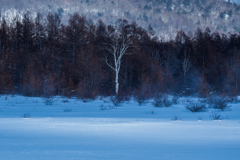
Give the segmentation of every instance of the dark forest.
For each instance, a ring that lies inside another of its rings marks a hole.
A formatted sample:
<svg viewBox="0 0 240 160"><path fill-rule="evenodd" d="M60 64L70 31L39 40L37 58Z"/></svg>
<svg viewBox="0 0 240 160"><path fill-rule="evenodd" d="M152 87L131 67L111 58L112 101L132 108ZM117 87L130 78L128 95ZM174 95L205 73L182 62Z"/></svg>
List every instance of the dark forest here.
<svg viewBox="0 0 240 160"><path fill-rule="evenodd" d="M116 21L115 25L107 25L100 19L95 25L91 19L87 19L84 15L75 14L71 16L67 24L63 24L58 14L50 13L46 18L37 13L36 18L32 18L31 13L26 13L22 20L15 18L9 25L3 18L0 28L0 94L19 94L27 96L37 96L60 95L69 97L74 96L81 98L94 98L97 96L121 95L150 97L155 93L165 93L174 95L176 94L186 96L190 95L202 97L206 97L213 93L220 95L238 95L240 90L239 86L240 68L240 34L221 34L216 32L212 33L209 28L202 30L198 29L194 32L185 33L183 30L178 31L173 39L169 41L164 41L158 38L157 34L151 26L146 29L139 26L134 22L129 23L128 21L120 19ZM117 83L119 83L119 91L116 91ZM116 81L116 75L118 75L118 81Z"/></svg>

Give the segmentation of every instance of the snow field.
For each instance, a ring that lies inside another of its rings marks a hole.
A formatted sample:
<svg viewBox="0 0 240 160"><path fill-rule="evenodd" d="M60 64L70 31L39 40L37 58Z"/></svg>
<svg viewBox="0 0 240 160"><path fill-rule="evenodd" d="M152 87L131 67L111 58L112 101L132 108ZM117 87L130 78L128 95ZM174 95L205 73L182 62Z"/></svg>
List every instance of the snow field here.
<svg viewBox="0 0 240 160"><path fill-rule="evenodd" d="M163 160L167 159L180 160L215 160L240 160L240 104L232 104L231 111L219 112L224 119L222 120L213 121L210 116L210 111L197 113L192 113L184 108L184 99L177 105L172 106L168 108L155 108L149 103L140 107L135 101L126 102L121 106L116 108L110 103L104 103L103 101L97 100L86 103L75 99L71 99L66 103L63 102L64 98L58 97L54 103L50 106L45 105L41 98L16 96L0 96L0 160L43 159L84 159L90 160L109 159L124 159ZM172 121L173 116L178 116L180 120ZM21 118L25 115L29 114L31 118ZM106 110L101 109L100 105L106 106ZM203 120L198 120L200 116Z"/></svg>

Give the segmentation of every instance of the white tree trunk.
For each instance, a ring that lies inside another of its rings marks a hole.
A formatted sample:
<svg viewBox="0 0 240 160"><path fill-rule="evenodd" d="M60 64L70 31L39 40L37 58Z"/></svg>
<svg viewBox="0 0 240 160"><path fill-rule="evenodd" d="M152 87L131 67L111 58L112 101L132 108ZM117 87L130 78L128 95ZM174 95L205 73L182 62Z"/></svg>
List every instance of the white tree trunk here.
<svg viewBox="0 0 240 160"><path fill-rule="evenodd" d="M184 59L182 64L183 70L183 74L184 78L183 76L184 80L184 84L185 82L186 73L189 71L191 65L190 56L186 54L188 53L186 52L184 52Z"/></svg>
<svg viewBox="0 0 240 160"><path fill-rule="evenodd" d="M113 56L114 66L108 63L107 55L105 58L106 64L115 71L115 91L116 95L118 95L119 87L119 73L121 66L121 60L123 56L129 54L133 54L131 53L127 53L126 50L128 49L130 42L130 41L126 39L121 39L123 40L119 43L120 42L116 41L112 44L107 44L102 48L105 50L106 50Z"/></svg>
<svg viewBox="0 0 240 160"><path fill-rule="evenodd" d="M116 72L115 83L115 87L116 95L118 95L119 85L118 78L119 74L120 73Z"/></svg>

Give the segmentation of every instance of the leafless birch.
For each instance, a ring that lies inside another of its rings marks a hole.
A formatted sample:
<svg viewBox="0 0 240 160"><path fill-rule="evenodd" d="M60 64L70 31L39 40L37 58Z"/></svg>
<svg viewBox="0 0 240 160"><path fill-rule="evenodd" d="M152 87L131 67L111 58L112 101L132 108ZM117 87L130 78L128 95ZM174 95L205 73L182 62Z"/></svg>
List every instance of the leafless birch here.
<svg viewBox="0 0 240 160"><path fill-rule="evenodd" d="M131 42L126 38L124 38L120 40L116 40L111 44L104 44L103 49L108 51L113 57L114 65L111 65L108 61L107 54L104 59L106 63L109 67L115 71L115 91L116 95L118 95L119 87L119 73L121 66L121 61L123 56L128 54L132 54L133 53L128 53L127 50L128 49Z"/></svg>
<svg viewBox="0 0 240 160"><path fill-rule="evenodd" d="M185 80L186 73L189 71L191 65L190 56L186 54L188 53L185 51L184 54L184 58L182 64L183 70L184 82Z"/></svg>

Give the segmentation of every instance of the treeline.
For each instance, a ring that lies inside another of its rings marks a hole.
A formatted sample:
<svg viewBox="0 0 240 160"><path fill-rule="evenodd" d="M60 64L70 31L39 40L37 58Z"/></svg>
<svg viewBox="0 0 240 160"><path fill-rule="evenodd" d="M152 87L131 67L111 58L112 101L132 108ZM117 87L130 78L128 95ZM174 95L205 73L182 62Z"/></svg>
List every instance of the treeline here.
<svg viewBox="0 0 240 160"><path fill-rule="evenodd" d="M135 22L129 23L125 20L119 20L113 25L106 25L100 19L95 25L91 20L77 14L72 15L69 20L67 25L62 24L60 17L56 14L49 13L45 19L39 14L33 19L30 13L26 13L21 21L17 17L8 25L3 18L1 22L0 33L0 94L21 94L29 96L64 95L65 96L75 96L83 98L93 98L98 95L115 95L116 75L114 57L110 49L115 47L117 52L126 41L127 45L120 62L119 81L119 95L141 95L146 97L150 96L154 93L161 93L191 95L206 96L212 93L234 95L239 94L240 72L240 34L226 34L213 33L207 28L202 32L199 28L193 33L186 34L182 30L178 32L175 38L167 42L157 38L156 34L150 25L147 30L138 26Z"/></svg>

